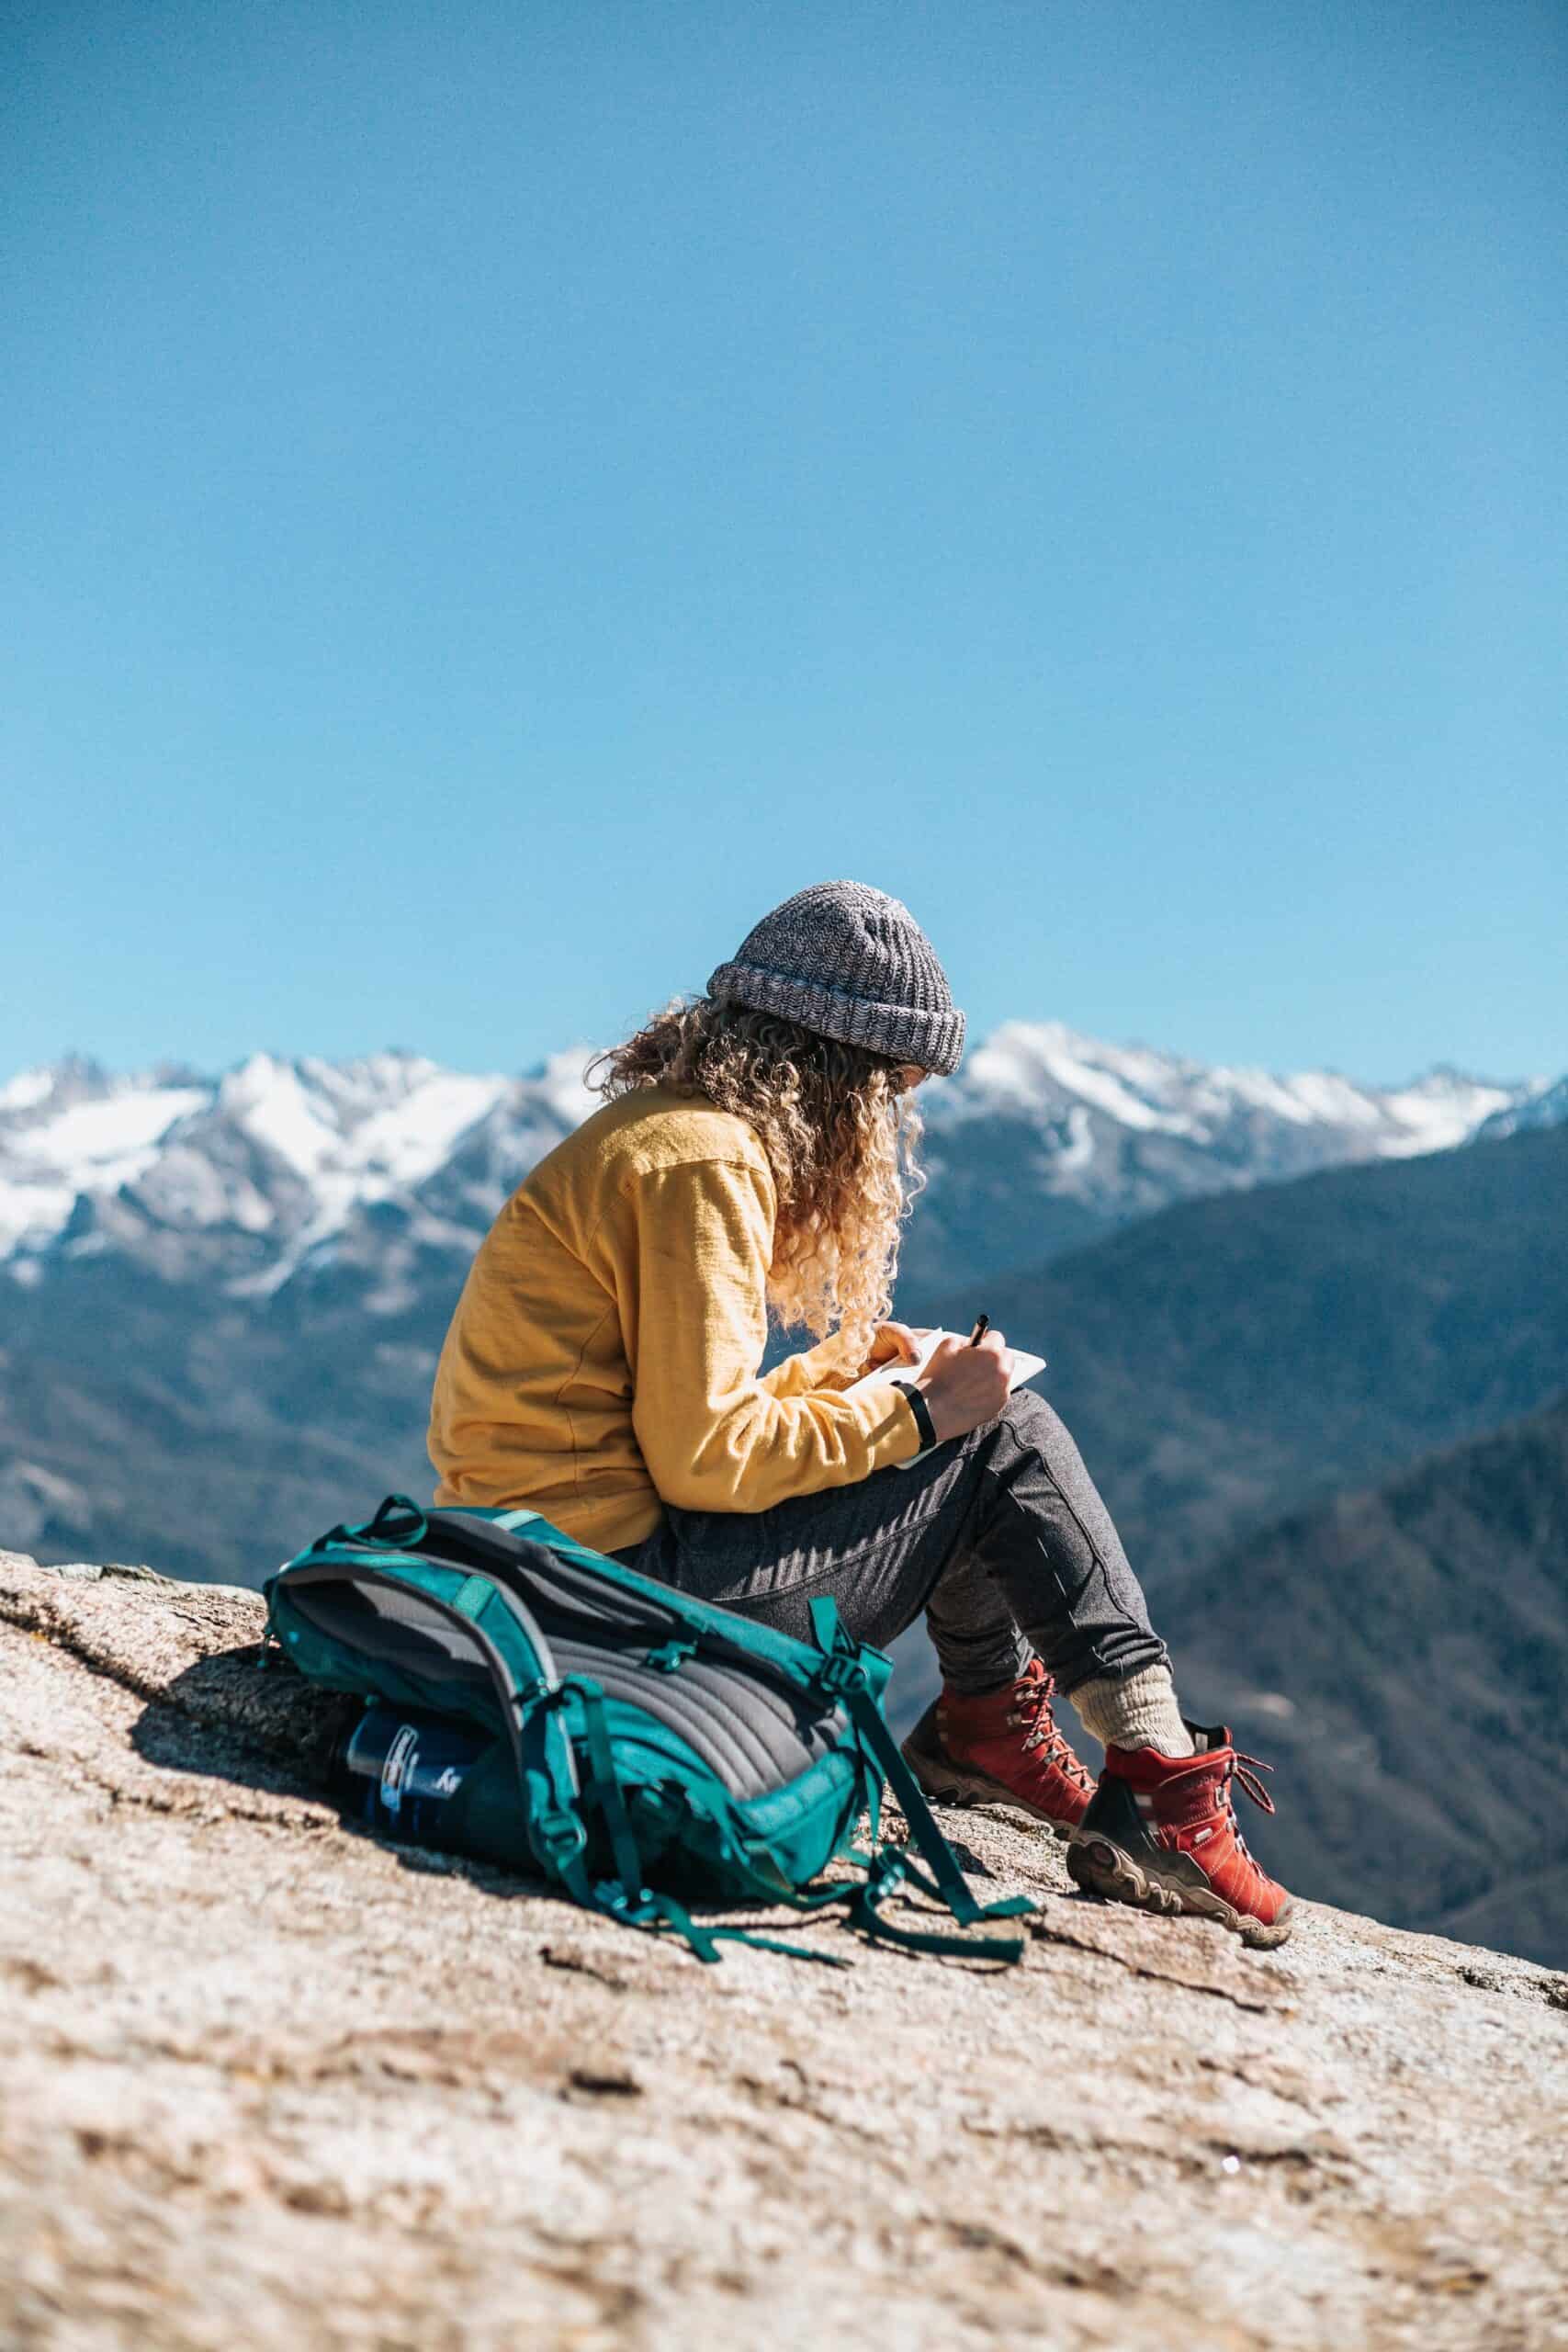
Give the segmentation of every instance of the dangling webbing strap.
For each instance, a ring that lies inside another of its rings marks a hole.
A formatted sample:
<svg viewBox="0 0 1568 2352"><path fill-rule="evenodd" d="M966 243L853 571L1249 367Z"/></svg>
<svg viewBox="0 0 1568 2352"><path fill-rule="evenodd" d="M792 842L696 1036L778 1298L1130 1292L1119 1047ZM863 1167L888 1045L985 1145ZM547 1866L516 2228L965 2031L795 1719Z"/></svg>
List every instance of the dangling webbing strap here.
<svg viewBox="0 0 1568 2352"><path fill-rule="evenodd" d="M752 1929L731 1927L716 1927L693 1920L682 1905L667 1894L656 1894L649 1898L649 1907L659 1915L657 1920L631 1919L627 1924L657 1926L662 1922L681 1935L700 1960L715 1963L721 1956L716 1946L721 1941L730 1941L761 1951L835 1967L845 1967L851 1964L844 1957L764 1936Z"/></svg>
<svg viewBox="0 0 1568 2352"><path fill-rule="evenodd" d="M899 1879L908 1876L942 1902L961 1926L1033 1914L1037 1906L1029 1897L1018 1896L982 1905L973 1894L874 1699L856 1645L850 1640L830 1596L810 1602L812 1631L824 1657L823 1687L842 1700L860 1740L883 1772L908 1823L910 1835L931 1870L929 1881L906 1855L882 1855L861 1893L866 1917L861 1924L894 1941L908 1942L910 1935L876 1917L877 1907ZM1025 1947L1022 1938L994 1939L988 1947L998 1958L1018 1959ZM912 1948L975 1951L975 1944L949 1938L936 1945L925 1939Z"/></svg>

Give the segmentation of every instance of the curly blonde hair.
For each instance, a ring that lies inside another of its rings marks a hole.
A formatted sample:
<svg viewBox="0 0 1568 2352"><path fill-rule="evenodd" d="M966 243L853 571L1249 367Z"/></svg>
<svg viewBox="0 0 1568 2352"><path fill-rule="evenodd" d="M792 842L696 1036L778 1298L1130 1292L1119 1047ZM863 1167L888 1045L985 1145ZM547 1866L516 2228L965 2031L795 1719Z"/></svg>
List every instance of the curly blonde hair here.
<svg viewBox="0 0 1568 2352"><path fill-rule="evenodd" d="M763 1147L777 1191L777 1216L767 1301L779 1322L823 1338L839 1326L855 1349L868 1349L875 1326L888 1317L903 1225L923 1182L916 1156L921 1130L919 1113L897 1063L863 1047L830 1039L778 1015L705 997L675 1000L633 1036L596 1059L588 1082L609 1101L655 1084L706 1099L749 1121Z"/></svg>

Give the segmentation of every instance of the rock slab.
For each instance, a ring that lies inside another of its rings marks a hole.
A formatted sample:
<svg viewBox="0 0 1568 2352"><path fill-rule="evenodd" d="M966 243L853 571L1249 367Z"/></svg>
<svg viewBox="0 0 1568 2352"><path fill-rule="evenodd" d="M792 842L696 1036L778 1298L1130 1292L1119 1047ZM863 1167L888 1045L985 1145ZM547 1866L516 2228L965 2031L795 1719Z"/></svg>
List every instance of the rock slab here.
<svg viewBox="0 0 1568 2352"><path fill-rule="evenodd" d="M1049 2346L1053 2352L1249 2352L1258 2346L1530 2352L1568 2345L1568 1980L1546 1969L1313 1906L1283 1953L1250 1954L1215 1928L1094 1905L1067 1888L1055 1845L1004 1813L945 1817L990 1892L1031 1892L1042 1905L1021 1968L908 1957L813 1922L806 1939L854 1965L830 1971L739 1949L712 1969L497 1874L398 1851L346 1830L318 1792L337 1715L285 1675L255 1671L256 1597L115 1568L49 1569L0 1555L0 2343L19 2352L231 2352L237 2346L442 2352L827 2345L873 2352Z"/></svg>

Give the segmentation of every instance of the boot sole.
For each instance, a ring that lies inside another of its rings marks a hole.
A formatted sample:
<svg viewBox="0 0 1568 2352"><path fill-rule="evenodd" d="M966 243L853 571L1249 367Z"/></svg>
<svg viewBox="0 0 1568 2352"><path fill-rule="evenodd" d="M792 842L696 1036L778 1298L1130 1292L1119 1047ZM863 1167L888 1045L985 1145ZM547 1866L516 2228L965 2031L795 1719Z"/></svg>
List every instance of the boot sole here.
<svg viewBox="0 0 1568 2352"><path fill-rule="evenodd" d="M1004 1806L1026 1814L1063 1842L1070 1838L1073 1826L1046 1813L1002 1783L906 1745L901 1753L923 1792L933 1804L968 1809Z"/></svg>
<svg viewBox="0 0 1568 2352"><path fill-rule="evenodd" d="M1123 1903L1164 1917L1185 1914L1212 1917L1252 1948L1273 1949L1289 1940L1294 1921L1289 1898L1278 1919L1269 1924L1237 1909L1215 1893L1172 1887L1144 1870L1133 1857L1099 1833L1070 1841L1066 1859L1068 1874L1083 1892L1109 1901Z"/></svg>

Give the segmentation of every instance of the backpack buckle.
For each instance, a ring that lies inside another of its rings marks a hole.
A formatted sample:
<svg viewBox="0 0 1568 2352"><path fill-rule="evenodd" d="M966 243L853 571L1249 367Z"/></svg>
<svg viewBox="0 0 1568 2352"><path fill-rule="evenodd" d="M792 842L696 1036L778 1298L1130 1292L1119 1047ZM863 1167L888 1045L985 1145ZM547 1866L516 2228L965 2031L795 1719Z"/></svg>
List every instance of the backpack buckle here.
<svg viewBox="0 0 1568 2352"><path fill-rule="evenodd" d="M689 1659L696 1654L697 1645L694 1639L673 1638L647 1652L644 1662L649 1668L666 1673L675 1672Z"/></svg>
<svg viewBox="0 0 1568 2352"><path fill-rule="evenodd" d="M530 1826L530 1842L541 1860L558 1871L579 1858L586 1849L588 1841L586 1830L576 1815L564 1810L536 1815Z"/></svg>
<svg viewBox="0 0 1568 2352"><path fill-rule="evenodd" d="M844 1654L834 1654L820 1659L816 1669L816 1678L820 1688L833 1696L846 1696L865 1690L868 1687L868 1677L858 1657Z"/></svg>

